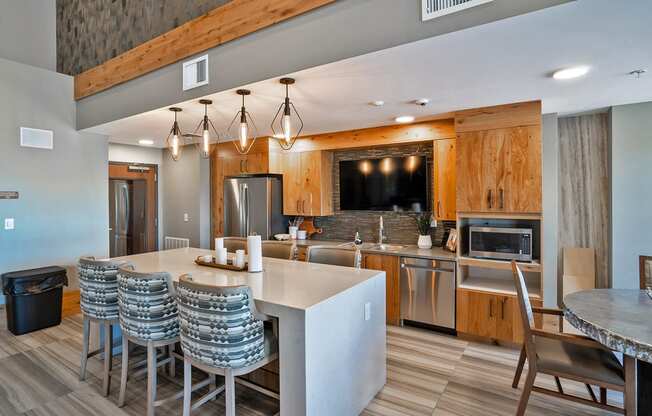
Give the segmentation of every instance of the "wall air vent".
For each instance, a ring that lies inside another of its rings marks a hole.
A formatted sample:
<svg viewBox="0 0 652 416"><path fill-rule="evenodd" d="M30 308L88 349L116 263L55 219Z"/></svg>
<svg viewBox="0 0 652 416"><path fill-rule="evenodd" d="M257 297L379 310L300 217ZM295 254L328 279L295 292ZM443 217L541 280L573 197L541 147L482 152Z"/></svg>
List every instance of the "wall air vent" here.
<svg viewBox="0 0 652 416"><path fill-rule="evenodd" d="M495 0L422 0L422 21L425 21L440 17L445 15L454 13L473 7L491 2Z"/></svg>
<svg viewBox="0 0 652 416"><path fill-rule="evenodd" d="M184 91L208 84L209 83L208 68L208 55L202 56L183 63L183 89Z"/></svg>
<svg viewBox="0 0 652 416"><path fill-rule="evenodd" d="M41 149L52 150L53 148L53 131L33 128L20 127L20 146L24 147L28 147Z"/></svg>

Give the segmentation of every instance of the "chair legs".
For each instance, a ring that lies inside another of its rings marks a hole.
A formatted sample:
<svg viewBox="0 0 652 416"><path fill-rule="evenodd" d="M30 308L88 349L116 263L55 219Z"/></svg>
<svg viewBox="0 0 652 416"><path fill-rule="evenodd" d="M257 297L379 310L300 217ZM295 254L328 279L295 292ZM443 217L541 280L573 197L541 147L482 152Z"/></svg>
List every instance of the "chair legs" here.
<svg viewBox="0 0 652 416"><path fill-rule="evenodd" d="M147 372L148 376L147 387L147 416L154 416L154 403L156 400L157 369L156 360L156 349L152 343L148 343L147 348Z"/></svg>
<svg viewBox="0 0 652 416"><path fill-rule="evenodd" d="M536 376L536 370L530 368L527 375L521 396L519 401L517 410L515 414L517 416L524 416L525 412L534 383Z"/></svg>
<svg viewBox="0 0 652 416"><path fill-rule="evenodd" d="M516 371L512 385L513 388L518 388L519 381L523 370L526 357L525 347L523 346L520 352L518 363Z"/></svg>
<svg viewBox="0 0 652 416"><path fill-rule="evenodd" d="M112 326L108 321L104 325L104 358L103 391L104 396L106 397L109 395L111 378L112 362L113 357L112 350L113 339Z"/></svg>
<svg viewBox="0 0 652 416"><path fill-rule="evenodd" d="M89 353L90 323L90 319L84 316L83 321L83 331L82 350L80 370L80 375L79 377L80 381L84 381L86 376L86 370Z"/></svg>
<svg viewBox="0 0 652 416"><path fill-rule="evenodd" d="M225 400L226 416L235 416L235 378L231 369L227 369L225 372Z"/></svg>
<svg viewBox="0 0 652 416"><path fill-rule="evenodd" d="M172 344L168 346L168 357L170 358L170 362L168 368L170 377L174 379L176 371L175 364L175 355L174 357L175 344Z"/></svg>
<svg viewBox="0 0 652 416"><path fill-rule="evenodd" d="M129 354L129 342L125 335L122 339L122 356L121 377L120 390L118 404L119 407L123 407L125 401L126 387L128 376Z"/></svg>
<svg viewBox="0 0 652 416"><path fill-rule="evenodd" d="M183 416L190 416L192 384L192 366L189 360L184 359L184 385L183 408Z"/></svg>

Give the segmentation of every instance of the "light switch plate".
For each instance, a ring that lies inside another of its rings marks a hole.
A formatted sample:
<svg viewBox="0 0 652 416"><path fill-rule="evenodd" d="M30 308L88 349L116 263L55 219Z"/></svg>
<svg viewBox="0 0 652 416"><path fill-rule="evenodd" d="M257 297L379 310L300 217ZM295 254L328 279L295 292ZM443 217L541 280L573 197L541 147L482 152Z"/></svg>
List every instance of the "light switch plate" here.
<svg viewBox="0 0 652 416"><path fill-rule="evenodd" d="M365 321L366 321L370 320L371 316L371 304L370 302L366 302L364 306L364 315Z"/></svg>
<svg viewBox="0 0 652 416"><path fill-rule="evenodd" d="M184 222L188 222L189 221L189 217L188 213L184 213L184 214L183 218Z"/></svg>
<svg viewBox="0 0 652 416"><path fill-rule="evenodd" d="M4 229L7 230L13 230L15 226L14 219L15 218L5 218L4 223Z"/></svg>

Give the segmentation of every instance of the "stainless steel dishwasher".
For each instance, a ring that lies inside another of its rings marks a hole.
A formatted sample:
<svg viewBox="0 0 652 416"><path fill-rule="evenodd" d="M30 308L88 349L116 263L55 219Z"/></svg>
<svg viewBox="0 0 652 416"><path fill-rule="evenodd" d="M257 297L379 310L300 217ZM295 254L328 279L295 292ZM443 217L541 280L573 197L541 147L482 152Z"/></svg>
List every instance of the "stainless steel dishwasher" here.
<svg viewBox="0 0 652 416"><path fill-rule="evenodd" d="M455 333L455 298L456 294L455 267L455 261L434 260L408 257L402 257L400 267L400 284L401 294L400 315L402 324L413 324L451 333Z"/></svg>

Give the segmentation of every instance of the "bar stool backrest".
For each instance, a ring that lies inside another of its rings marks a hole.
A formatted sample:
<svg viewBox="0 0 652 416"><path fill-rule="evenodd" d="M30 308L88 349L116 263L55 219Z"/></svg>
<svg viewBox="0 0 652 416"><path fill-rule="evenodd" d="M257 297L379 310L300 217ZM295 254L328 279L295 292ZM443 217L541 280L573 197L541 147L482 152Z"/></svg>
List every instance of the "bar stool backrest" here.
<svg viewBox="0 0 652 416"><path fill-rule="evenodd" d="M233 253L237 250L243 250L247 253L247 238L239 237L224 237L224 247L227 248L227 251Z"/></svg>
<svg viewBox="0 0 652 416"><path fill-rule="evenodd" d="M189 275L183 275L176 286L179 314L181 344L184 354L207 365L222 368L238 368L247 367L265 358L265 342L263 322L258 318L251 290L248 286L236 286L224 287L208 286L194 283Z"/></svg>
<svg viewBox="0 0 652 416"><path fill-rule="evenodd" d="M119 267L129 264L123 261L105 260L99 260L92 257L81 257L78 262L77 266L80 290L80 306L83 314L91 318L105 320L118 319L118 297L117 276Z"/></svg>
<svg viewBox="0 0 652 416"><path fill-rule="evenodd" d="M130 267L119 268L118 279L118 298L120 325L123 332L129 336L144 341L155 341L172 339L179 335L179 321L174 289L171 276L168 272L142 273L135 271Z"/></svg>
<svg viewBox="0 0 652 416"><path fill-rule="evenodd" d="M309 246L306 255L306 262L315 263L335 265L342 266L359 268L361 263L361 256L360 251L355 248L349 247L340 247L324 245L318 246Z"/></svg>

